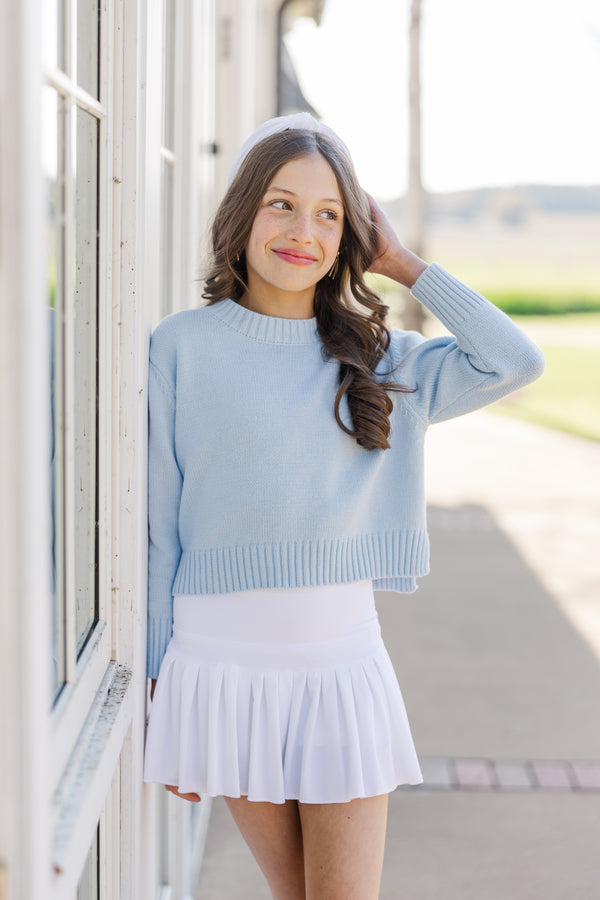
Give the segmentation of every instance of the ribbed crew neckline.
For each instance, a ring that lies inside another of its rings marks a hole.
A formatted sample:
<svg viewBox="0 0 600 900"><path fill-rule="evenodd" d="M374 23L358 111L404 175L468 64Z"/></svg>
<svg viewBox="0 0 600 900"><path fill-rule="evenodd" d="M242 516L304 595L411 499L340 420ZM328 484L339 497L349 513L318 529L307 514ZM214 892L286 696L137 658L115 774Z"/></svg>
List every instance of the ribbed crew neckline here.
<svg viewBox="0 0 600 900"><path fill-rule="evenodd" d="M232 299L225 299L209 307L213 314L231 328L258 342L278 344L294 344L298 345L315 343L320 340L317 327L316 317L305 319L295 319L283 318L266 315L249 310Z"/></svg>

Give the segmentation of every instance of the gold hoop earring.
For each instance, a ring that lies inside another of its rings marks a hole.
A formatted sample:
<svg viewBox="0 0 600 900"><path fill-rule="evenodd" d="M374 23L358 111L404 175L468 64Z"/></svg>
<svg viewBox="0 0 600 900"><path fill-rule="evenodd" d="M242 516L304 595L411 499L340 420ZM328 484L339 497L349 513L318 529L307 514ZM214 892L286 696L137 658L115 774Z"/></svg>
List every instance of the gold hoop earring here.
<svg viewBox="0 0 600 900"><path fill-rule="evenodd" d="M338 265L340 253L339 254L339 250L332 266L327 275L332 279L336 276L338 269Z"/></svg>

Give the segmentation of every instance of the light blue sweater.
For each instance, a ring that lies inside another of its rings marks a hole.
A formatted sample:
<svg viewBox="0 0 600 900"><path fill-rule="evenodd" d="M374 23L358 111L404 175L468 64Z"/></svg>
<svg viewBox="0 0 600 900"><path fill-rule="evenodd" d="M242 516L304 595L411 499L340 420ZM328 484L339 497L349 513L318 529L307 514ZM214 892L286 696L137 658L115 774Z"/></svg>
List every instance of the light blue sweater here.
<svg viewBox="0 0 600 900"><path fill-rule="evenodd" d="M415 590L415 578L429 572L423 469L423 444L427 425L479 408L534 380L543 370L543 355L506 315L434 263L418 279L411 292L457 336L426 340L418 333L393 330L390 354L398 382L418 389L413 393L392 393L390 449L367 451L341 430L333 416L340 364L324 357L315 319L280 319L249 311L232 300L167 316L156 328L151 339L149 383L149 598L148 675L155 678L171 635L173 594L220 593L259 588L304 586L372 579L375 587L404 591ZM342 420L351 425L348 407L341 403ZM380 366L382 374L389 368L389 360Z"/></svg>

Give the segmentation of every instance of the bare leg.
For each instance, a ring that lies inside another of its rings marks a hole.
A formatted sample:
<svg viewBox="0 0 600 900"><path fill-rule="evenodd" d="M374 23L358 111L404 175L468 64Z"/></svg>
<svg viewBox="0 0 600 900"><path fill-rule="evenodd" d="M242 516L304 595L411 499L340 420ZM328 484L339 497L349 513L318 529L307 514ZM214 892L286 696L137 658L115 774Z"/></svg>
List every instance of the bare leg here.
<svg viewBox="0 0 600 900"><path fill-rule="evenodd" d="M387 818L388 794L337 804L298 804L302 828L305 865L306 900L378 900L382 868Z"/></svg>
<svg viewBox="0 0 600 900"><path fill-rule="evenodd" d="M266 878L275 900L305 900L304 875L304 864L302 844L302 831L297 801L288 799L284 804L248 801L246 797L236 798L224 798L243 837Z"/></svg>

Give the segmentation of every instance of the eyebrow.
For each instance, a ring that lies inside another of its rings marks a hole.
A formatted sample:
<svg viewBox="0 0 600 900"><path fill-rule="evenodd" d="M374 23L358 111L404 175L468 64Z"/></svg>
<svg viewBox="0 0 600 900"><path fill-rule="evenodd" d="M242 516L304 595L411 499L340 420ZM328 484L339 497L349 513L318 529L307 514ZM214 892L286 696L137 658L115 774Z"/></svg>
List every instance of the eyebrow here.
<svg viewBox="0 0 600 900"><path fill-rule="evenodd" d="M297 195L296 193L284 188L273 185L267 189L267 193L272 191L285 194L296 197ZM343 206L342 202L338 199L334 198L324 198L319 202L328 203L334 203L340 206Z"/></svg>

